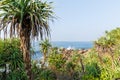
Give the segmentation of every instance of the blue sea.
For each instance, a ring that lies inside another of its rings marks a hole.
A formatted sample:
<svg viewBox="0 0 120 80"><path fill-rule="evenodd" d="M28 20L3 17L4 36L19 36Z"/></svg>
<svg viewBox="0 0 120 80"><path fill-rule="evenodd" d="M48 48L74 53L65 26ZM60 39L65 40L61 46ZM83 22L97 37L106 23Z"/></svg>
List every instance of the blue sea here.
<svg viewBox="0 0 120 80"><path fill-rule="evenodd" d="M51 42L51 43L53 47L66 48L80 49L89 49L93 47L93 42L88 41L90 42L76 42L62 41L53 41L55 42ZM35 42L32 44L33 50L34 48L35 53L36 54L32 55L32 59L34 60L38 60L43 56L40 51L40 49L39 42Z"/></svg>

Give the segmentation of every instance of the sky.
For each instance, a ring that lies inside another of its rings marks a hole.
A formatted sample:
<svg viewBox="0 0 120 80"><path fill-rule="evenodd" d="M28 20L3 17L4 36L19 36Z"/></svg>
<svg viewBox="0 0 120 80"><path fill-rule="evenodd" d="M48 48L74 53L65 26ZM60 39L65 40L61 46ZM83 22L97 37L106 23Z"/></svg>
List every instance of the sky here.
<svg viewBox="0 0 120 80"><path fill-rule="evenodd" d="M106 30L109 31L116 28L116 27L120 27L120 0L48 0L46 1L51 1L55 2L53 4L54 9L53 10L57 19L55 19L53 23L50 23L51 31L51 37L52 41L94 41L98 39L99 38L104 35L104 33Z"/></svg>

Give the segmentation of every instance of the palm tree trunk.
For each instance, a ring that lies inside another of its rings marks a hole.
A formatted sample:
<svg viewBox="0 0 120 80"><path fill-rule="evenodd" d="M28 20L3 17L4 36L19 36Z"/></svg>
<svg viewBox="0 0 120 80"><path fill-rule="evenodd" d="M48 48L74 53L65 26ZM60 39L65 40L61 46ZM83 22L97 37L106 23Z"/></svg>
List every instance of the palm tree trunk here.
<svg viewBox="0 0 120 80"><path fill-rule="evenodd" d="M20 41L21 47L20 47L23 53L23 58L25 65L26 72L28 77L28 80L33 80L32 77L31 65L31 61L30 50L30 28L29 30L27 26L25 27L20 29Z"/></svg>

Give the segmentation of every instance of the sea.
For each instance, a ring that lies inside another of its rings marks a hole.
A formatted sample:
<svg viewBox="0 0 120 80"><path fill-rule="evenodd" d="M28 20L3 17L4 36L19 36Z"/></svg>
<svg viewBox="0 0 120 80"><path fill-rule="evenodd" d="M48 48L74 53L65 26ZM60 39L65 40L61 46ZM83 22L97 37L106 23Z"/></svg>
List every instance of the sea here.
<svg viewBox="0 0 120 80"><path fill-rule="evenodd" d="M67 41L54 41L50 43L53 45L51 46L61 48L66 48L79 49L89 49L93 47L94 43L91 41L80 41L76 42L78 41L73 42ZM41 43L37 42L33 42L32 45L32 47L35 53L32 55L32 60L40 60L43 56L43 55L40 51L40 45L39 44Z"/></svg>

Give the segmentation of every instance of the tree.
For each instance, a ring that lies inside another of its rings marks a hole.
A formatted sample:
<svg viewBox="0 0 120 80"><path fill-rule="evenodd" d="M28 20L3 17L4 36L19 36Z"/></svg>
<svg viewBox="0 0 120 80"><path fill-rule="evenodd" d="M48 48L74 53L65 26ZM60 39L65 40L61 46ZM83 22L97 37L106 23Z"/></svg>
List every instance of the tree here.
<svg viewBox="0 0 120 80"><path fill-rule="evenodd" d="M44 57L44 62L43 65L45 63L46 59L49 49L51 46L51 45L48 39L45 39L45 41L43 41L40 43L41 47L41 52L43 53Z"/></svg>
<svg viewBox="0 0 120 80"><path fill-rule="evenodd" d="M9 32L10 32L9 38L17 37L16 36L20 38L20 45L21 50L23 53L23 58L25 65L27 75L29 80L32 80L31 64L30 49L30 39L40 38L42 39L49 36L50 32L49 25L48 26L48 21L53 19L53 13L51 5L51 3L43 2L40 0L0 0L0 19L1 21L0 26L0 30L3 30L4 32L4 37L6 38Z"/></svg>

